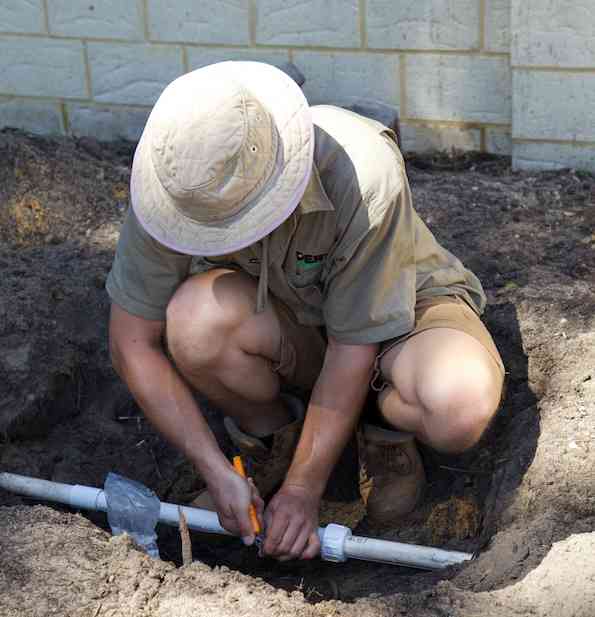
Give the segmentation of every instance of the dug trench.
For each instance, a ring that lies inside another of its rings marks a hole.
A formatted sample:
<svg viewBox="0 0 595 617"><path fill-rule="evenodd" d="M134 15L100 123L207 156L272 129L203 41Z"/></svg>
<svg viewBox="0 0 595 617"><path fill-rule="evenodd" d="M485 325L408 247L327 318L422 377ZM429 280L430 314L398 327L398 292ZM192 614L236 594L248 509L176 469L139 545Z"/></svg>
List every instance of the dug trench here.
<svg viewBox="0 0 595 617"><path fill-rule="evenodd" d="M193 558L205 565L181 569L179 594L192 579L196 597L203 603L209 592L200 581L229 588L238 584L265 603L244 614L331 614L329 606L339 614L447 615L454 605L459 616L480 607L485 615L544 608L536 614L555 615L556 602L571 592L550 583L581 554L585 576L595 577L595 554L585 549L595 522L595 328L595 176L573 171L512 173L509 159L459 153L451 155L410 155L407 163L416 209L441 241L481 278L490 301L484 318L498 345L507 369L507 386L499 413L478 447L456 458L422 450L429 486L423 506L393 529L370 528L357 495L357 454L353 444L347 448L331 479L321 514L323 521L347 523L355 533L478 553L471 563L439 572L423 572L395 566L351 561L340 565L318 561L281 563L261 558L234 539L192 534ZM108 298L103 288L128 200L128 182L133 143L102 144L90 139L46 139L4 129L0 134L0 421L0 469L62 482L101 486L111 470L149 485L162 500L186 504L202 486L187 462L152 430L111 368L107 348ZM120 585L113 615L131 608L121 596L127 584L116 582L128 572L142 588L142 575L162 583L138 605L151 616L165 580L176 593L171 570L144 563L131 575L131 563L146 559L128 545L108 540L106 516L97 512L76 514L53 503L36 508L33 501L0 491L0 606L37 610L46 601L73 613L96 600L84 585L71 597L30 581L45 580L53 573L35 557L50 541L54 551L63 551L60 568L70 568L68 556L74 554L78 572L99 558L104 572L117 579L105 597ZM158 527L162 560L181 565L180 537L176 528ZM224 450L230 451L219 413L203 400L206 415ZM569 546L567 560L543 561L557 541ZM265 612L266 599L275 597L275 608ZM77 586L77 570L69 578Z"/></svg>

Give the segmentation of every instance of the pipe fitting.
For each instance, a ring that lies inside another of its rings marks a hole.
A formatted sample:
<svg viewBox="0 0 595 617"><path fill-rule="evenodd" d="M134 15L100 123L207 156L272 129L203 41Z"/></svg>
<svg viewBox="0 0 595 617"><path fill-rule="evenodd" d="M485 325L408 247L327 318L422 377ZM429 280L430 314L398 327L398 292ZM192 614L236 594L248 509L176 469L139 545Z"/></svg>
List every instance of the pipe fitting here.
<svg viewBox="0 0 595 617"><path fill-rule="evenodd" d="M342 525L331 523L326 526L322 535L321 544L321 556L323 560L340 563L348 560L345 552L345 542L352 537L352 533L350 529Z"/></svg>

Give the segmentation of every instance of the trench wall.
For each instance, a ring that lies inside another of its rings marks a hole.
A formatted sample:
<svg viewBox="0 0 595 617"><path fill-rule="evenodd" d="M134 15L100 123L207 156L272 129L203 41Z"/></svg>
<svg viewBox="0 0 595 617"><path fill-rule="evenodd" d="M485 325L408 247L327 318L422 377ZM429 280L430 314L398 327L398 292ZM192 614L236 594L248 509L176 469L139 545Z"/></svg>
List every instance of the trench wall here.
<svg viewBox="0 0 595 617"><path fill-rule="evenodd" d="M516 167L595 167L595 0L207 0L0 0L0 126L12 126L38 133L96 137L100 139L138 138L153 103L167 83L183 73L223 59L254 59L279 64L292 60L308 78L304 89L311 103L346 103L359 96L381 100L400 108L405 150L448 149L478 150L512 155Z"/></svg>

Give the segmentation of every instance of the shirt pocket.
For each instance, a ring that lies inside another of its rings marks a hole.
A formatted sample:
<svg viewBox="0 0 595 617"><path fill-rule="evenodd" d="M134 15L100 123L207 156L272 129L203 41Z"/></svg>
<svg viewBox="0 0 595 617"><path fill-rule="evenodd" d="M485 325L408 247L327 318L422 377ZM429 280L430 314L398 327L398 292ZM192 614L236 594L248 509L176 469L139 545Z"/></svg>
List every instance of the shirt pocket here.
<svg viewBox="0 0 595 617"><path fill-rule="evenodd" d="M288 285L294 295L293 301L288 303L294 310L300 321L305 324L314 325L320 325L323 323L322 316L323 294L320 284L309 284L301 286L297 286L288 281Z"/></svg>
<svg viewBox="0 0 595 617"><path fill-rule="evenodd" d="M289 268L285 268L286 283L289 293L293 296L292 304L301 307L301 314L317 311L322 305L323 294L322 289L323 285L322 278L324 259L308 259L306 255L296 252Z"/></svg>
<svg viewBox="0 0 595 617"><path fill-rule="evenodd" d="M300 252L296 252L295 266L291 282L294 287L301 288L316 285L320 283L326 256L327 255L306 255Z"/></svg>
<svg viewBox="0 0 595 617"><path fill-rule="evenodd" d="M321 284L329 255L334 240L335 226L336 221L334 213L318 212L303 216L299 223L289 249L285 265L291 284L297 289Z"/></svg>
<svg viewBox="0 0 595 617"><path fill-rule="evenodd" d="M319 245L305 248L304 250L294 249L291 255L291 264L286 269L288 276L293 287L298 288L303 288L311 286L318 286L322 289L327 268L329 264L329 258L330 246Z"/></svg>

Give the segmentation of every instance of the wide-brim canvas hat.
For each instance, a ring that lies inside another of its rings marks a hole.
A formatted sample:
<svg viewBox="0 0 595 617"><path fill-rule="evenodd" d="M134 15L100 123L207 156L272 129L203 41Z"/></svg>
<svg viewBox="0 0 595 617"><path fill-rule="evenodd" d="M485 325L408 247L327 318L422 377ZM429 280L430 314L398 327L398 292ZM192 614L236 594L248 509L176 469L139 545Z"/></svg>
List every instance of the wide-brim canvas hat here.
<svg viewBox="0 0 595 617"><path fill-rule="evenodd" d="M284 72L268 64L242 61L216 63L189 73L175 80L161 94L150 115L135 153L131 179L131 203L137 218L148 233L165 246L185 254L210 256L227 254L244 248L263 238L287 219L297 206L306 188L311 173L314 147L314 133L309 105L299 86Z"/></svg>

